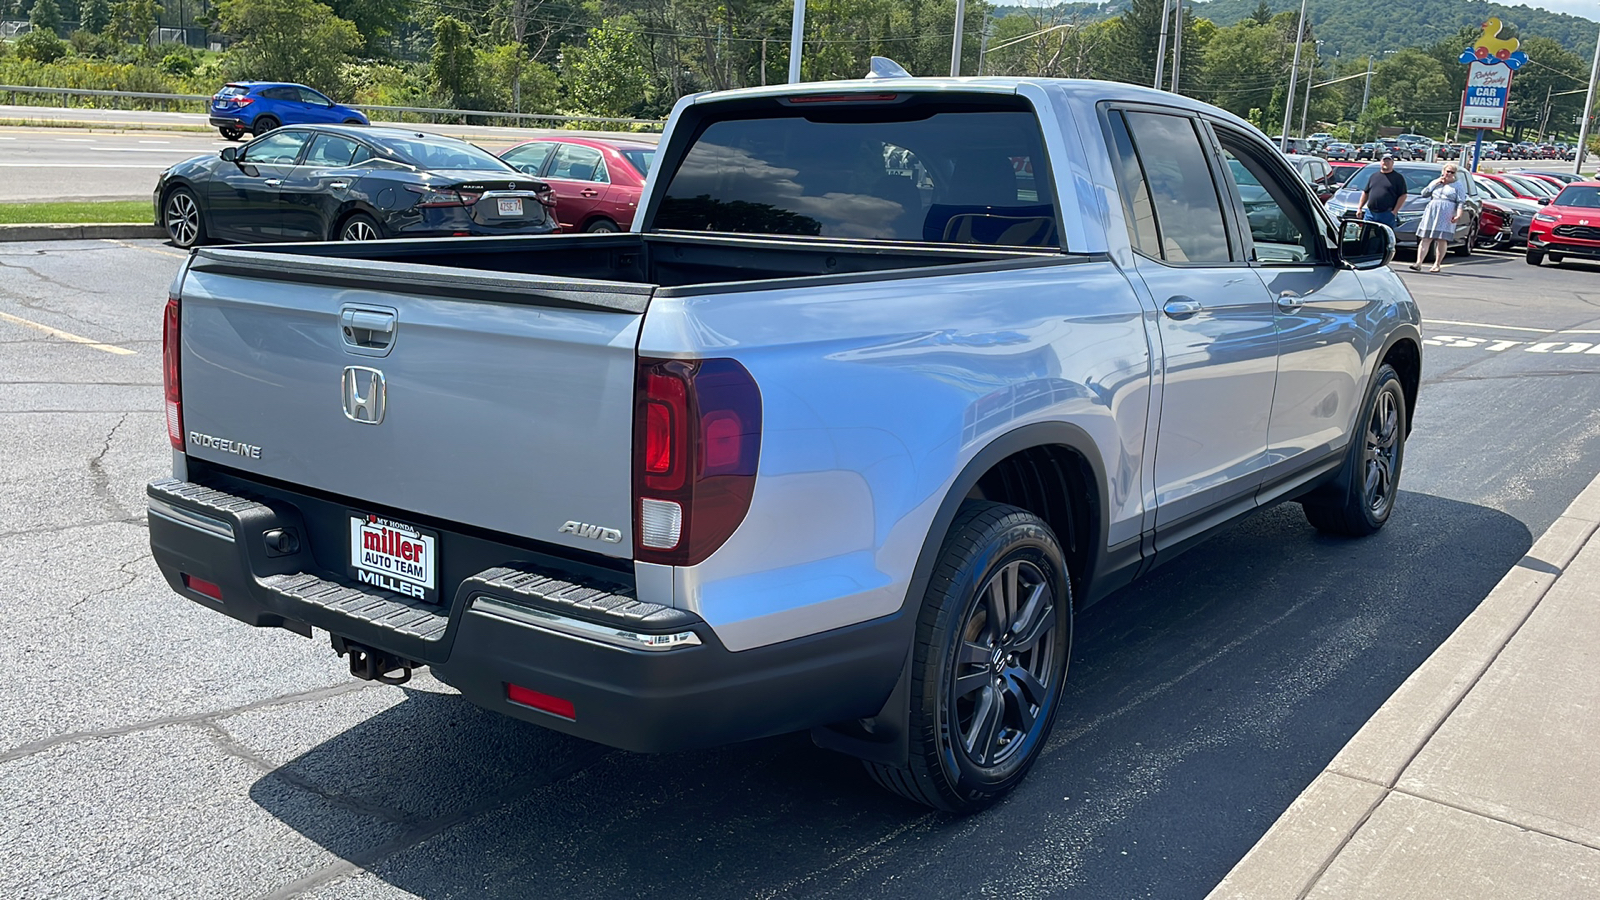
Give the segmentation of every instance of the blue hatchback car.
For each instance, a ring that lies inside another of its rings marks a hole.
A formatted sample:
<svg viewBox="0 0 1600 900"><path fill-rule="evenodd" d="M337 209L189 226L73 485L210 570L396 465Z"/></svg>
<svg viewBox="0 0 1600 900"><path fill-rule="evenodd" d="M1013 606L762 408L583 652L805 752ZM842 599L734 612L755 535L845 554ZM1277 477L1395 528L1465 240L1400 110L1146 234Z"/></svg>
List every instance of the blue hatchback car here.
<svg viewBox="0 0 1600 900"><path fill-rule="evenodd" d="M260 135L284 125L321 124L370 125L368 118L358 110L335 103L316 90L299 84L272 82L231 82L211 97L209 123L218 129L223 137L230 140L240 139L246 133Z"/></svg>

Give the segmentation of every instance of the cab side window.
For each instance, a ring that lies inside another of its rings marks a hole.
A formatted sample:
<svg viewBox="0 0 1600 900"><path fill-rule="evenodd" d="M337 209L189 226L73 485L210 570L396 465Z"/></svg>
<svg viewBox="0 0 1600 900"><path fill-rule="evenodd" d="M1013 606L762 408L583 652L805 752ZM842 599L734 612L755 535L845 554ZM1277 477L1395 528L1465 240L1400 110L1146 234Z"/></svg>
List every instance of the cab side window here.
<svg viewBox="0 0 1600 900"><path fill-rule="evenodd" d="M249 144L240 156L242 160L249 163L268 165L294 165L308 136L306 132L291 132L275 131Z"/></svg>
<svg viewBox="0 0 1600 900"><path fill-rule="evenodd" d="M1228 176L1232 181L1252 242L1252 259L1258 263L1300 265L1318 262L1318 223L1310 209L1304 186L1294 182L1286 169L1269 161L1268 154L1242 136L1217 128L1218 137L1222 145Z"/></svg>
<svg viewBox="0 0 1600 900"><path fill-rule="evenodd" d="M1123 192L1137 205L1139 192L1147 189L1153 214L1153 233L1139 237L1135 244L1142 252L1170 263L1215 265L1234 261L1217 186L1212 174L1208 152L1203 145L1195 121L1185 116L1129 110L1122 113L1135 162L1146 186L1141 187L1137 182L1123 185ZM1142 229L1145 213L1136 209L1129 219ZM1125 161L1124 168L1131 176L1132 170Z"/></svg>

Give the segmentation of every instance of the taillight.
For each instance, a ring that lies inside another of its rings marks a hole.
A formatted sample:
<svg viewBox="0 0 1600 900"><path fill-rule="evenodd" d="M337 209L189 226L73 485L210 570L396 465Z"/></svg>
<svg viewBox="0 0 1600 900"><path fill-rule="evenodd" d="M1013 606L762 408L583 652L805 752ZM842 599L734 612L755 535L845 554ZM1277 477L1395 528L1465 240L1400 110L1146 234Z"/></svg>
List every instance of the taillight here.
<svg viewBox="0 0 1600 900"><path fill-rule="evenodd" d="M415 205L416 208L458 207L467 206L477 202L480 195L476 193L466 193L448 189L435 189L420 185L407 184L406 189L422 195Z"/></svg>
<svg viewBox="0 0 1600 900"><path fill-rule="evenodd" d="M174 448L181 450L185 449L182 413L182 397L180 377L180 305L178 296L169 296L164 315L162 352L166 418L170 442Z"/></svg>
<svg viewBox="0 0 1600 900"><path fill-rule="evenodd" d="M744 367L732 359L680 360L640 358L637 369L634 426L635 555L639 561L684 566L702 563L733 534L749 510L756 476L761 434L761 399L757 385Z"/></svg>

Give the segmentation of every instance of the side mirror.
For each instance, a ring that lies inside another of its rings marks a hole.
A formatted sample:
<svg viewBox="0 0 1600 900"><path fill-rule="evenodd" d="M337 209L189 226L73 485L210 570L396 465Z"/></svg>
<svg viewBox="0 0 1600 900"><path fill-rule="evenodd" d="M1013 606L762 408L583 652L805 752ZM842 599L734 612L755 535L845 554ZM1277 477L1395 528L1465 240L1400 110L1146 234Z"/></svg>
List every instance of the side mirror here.
<svg viewBox="0 0 1600 900"><path fill-rule="evenodd" d="M222 160L232 162L237 162L239 147L230 146L225 148L220 151L219 155Z"/></svg>
<svg viewBox="0 0 1600 900"><path fill-rule="evenodd" d="M1548 205L1550 201L1550 198L1541 197L1536 199L1537 204L1542 205Z"/></svg>
<svg viewBox="0 0 1600 900"><path fill-rule="evenodd" d="M1340 222L1341 245L1340 254L1343 263L1357 270L1375 269L1385 266L1392 261L1395 251L1395 237L1393 231L1385 224L1361 220L1345 219Z"/></svg>

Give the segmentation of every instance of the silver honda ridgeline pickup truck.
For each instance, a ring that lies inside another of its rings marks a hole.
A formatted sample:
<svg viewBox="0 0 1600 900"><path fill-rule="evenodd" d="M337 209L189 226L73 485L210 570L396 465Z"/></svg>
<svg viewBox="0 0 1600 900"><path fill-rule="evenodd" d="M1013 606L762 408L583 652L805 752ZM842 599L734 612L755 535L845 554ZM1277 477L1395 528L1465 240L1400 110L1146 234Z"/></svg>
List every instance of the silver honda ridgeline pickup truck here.
<svg viewBox="0 0 1600 900"><path fill-rule="evenodd" d="M422 665L481 707L636 752L691 748L809 729L819 745L860 757L883 787L942 810L980 809L1020 782L1048 739L1062 695L1077 612L1247 513L1296 500L1316 529L1345 536L1375 533L1391 515L1421 372L1418 308L1387 264L1394 239L1383 225L1334 221L1264 136L1241 120L1197 101L1122 84L1018 78L891 78L776 86L686 97L672 114L631 233L198 248L175 281L164 317L165 393L174 473L148 485L151 550L174 591L251 625L326 632L358 677L398 682Z"/></svg>

